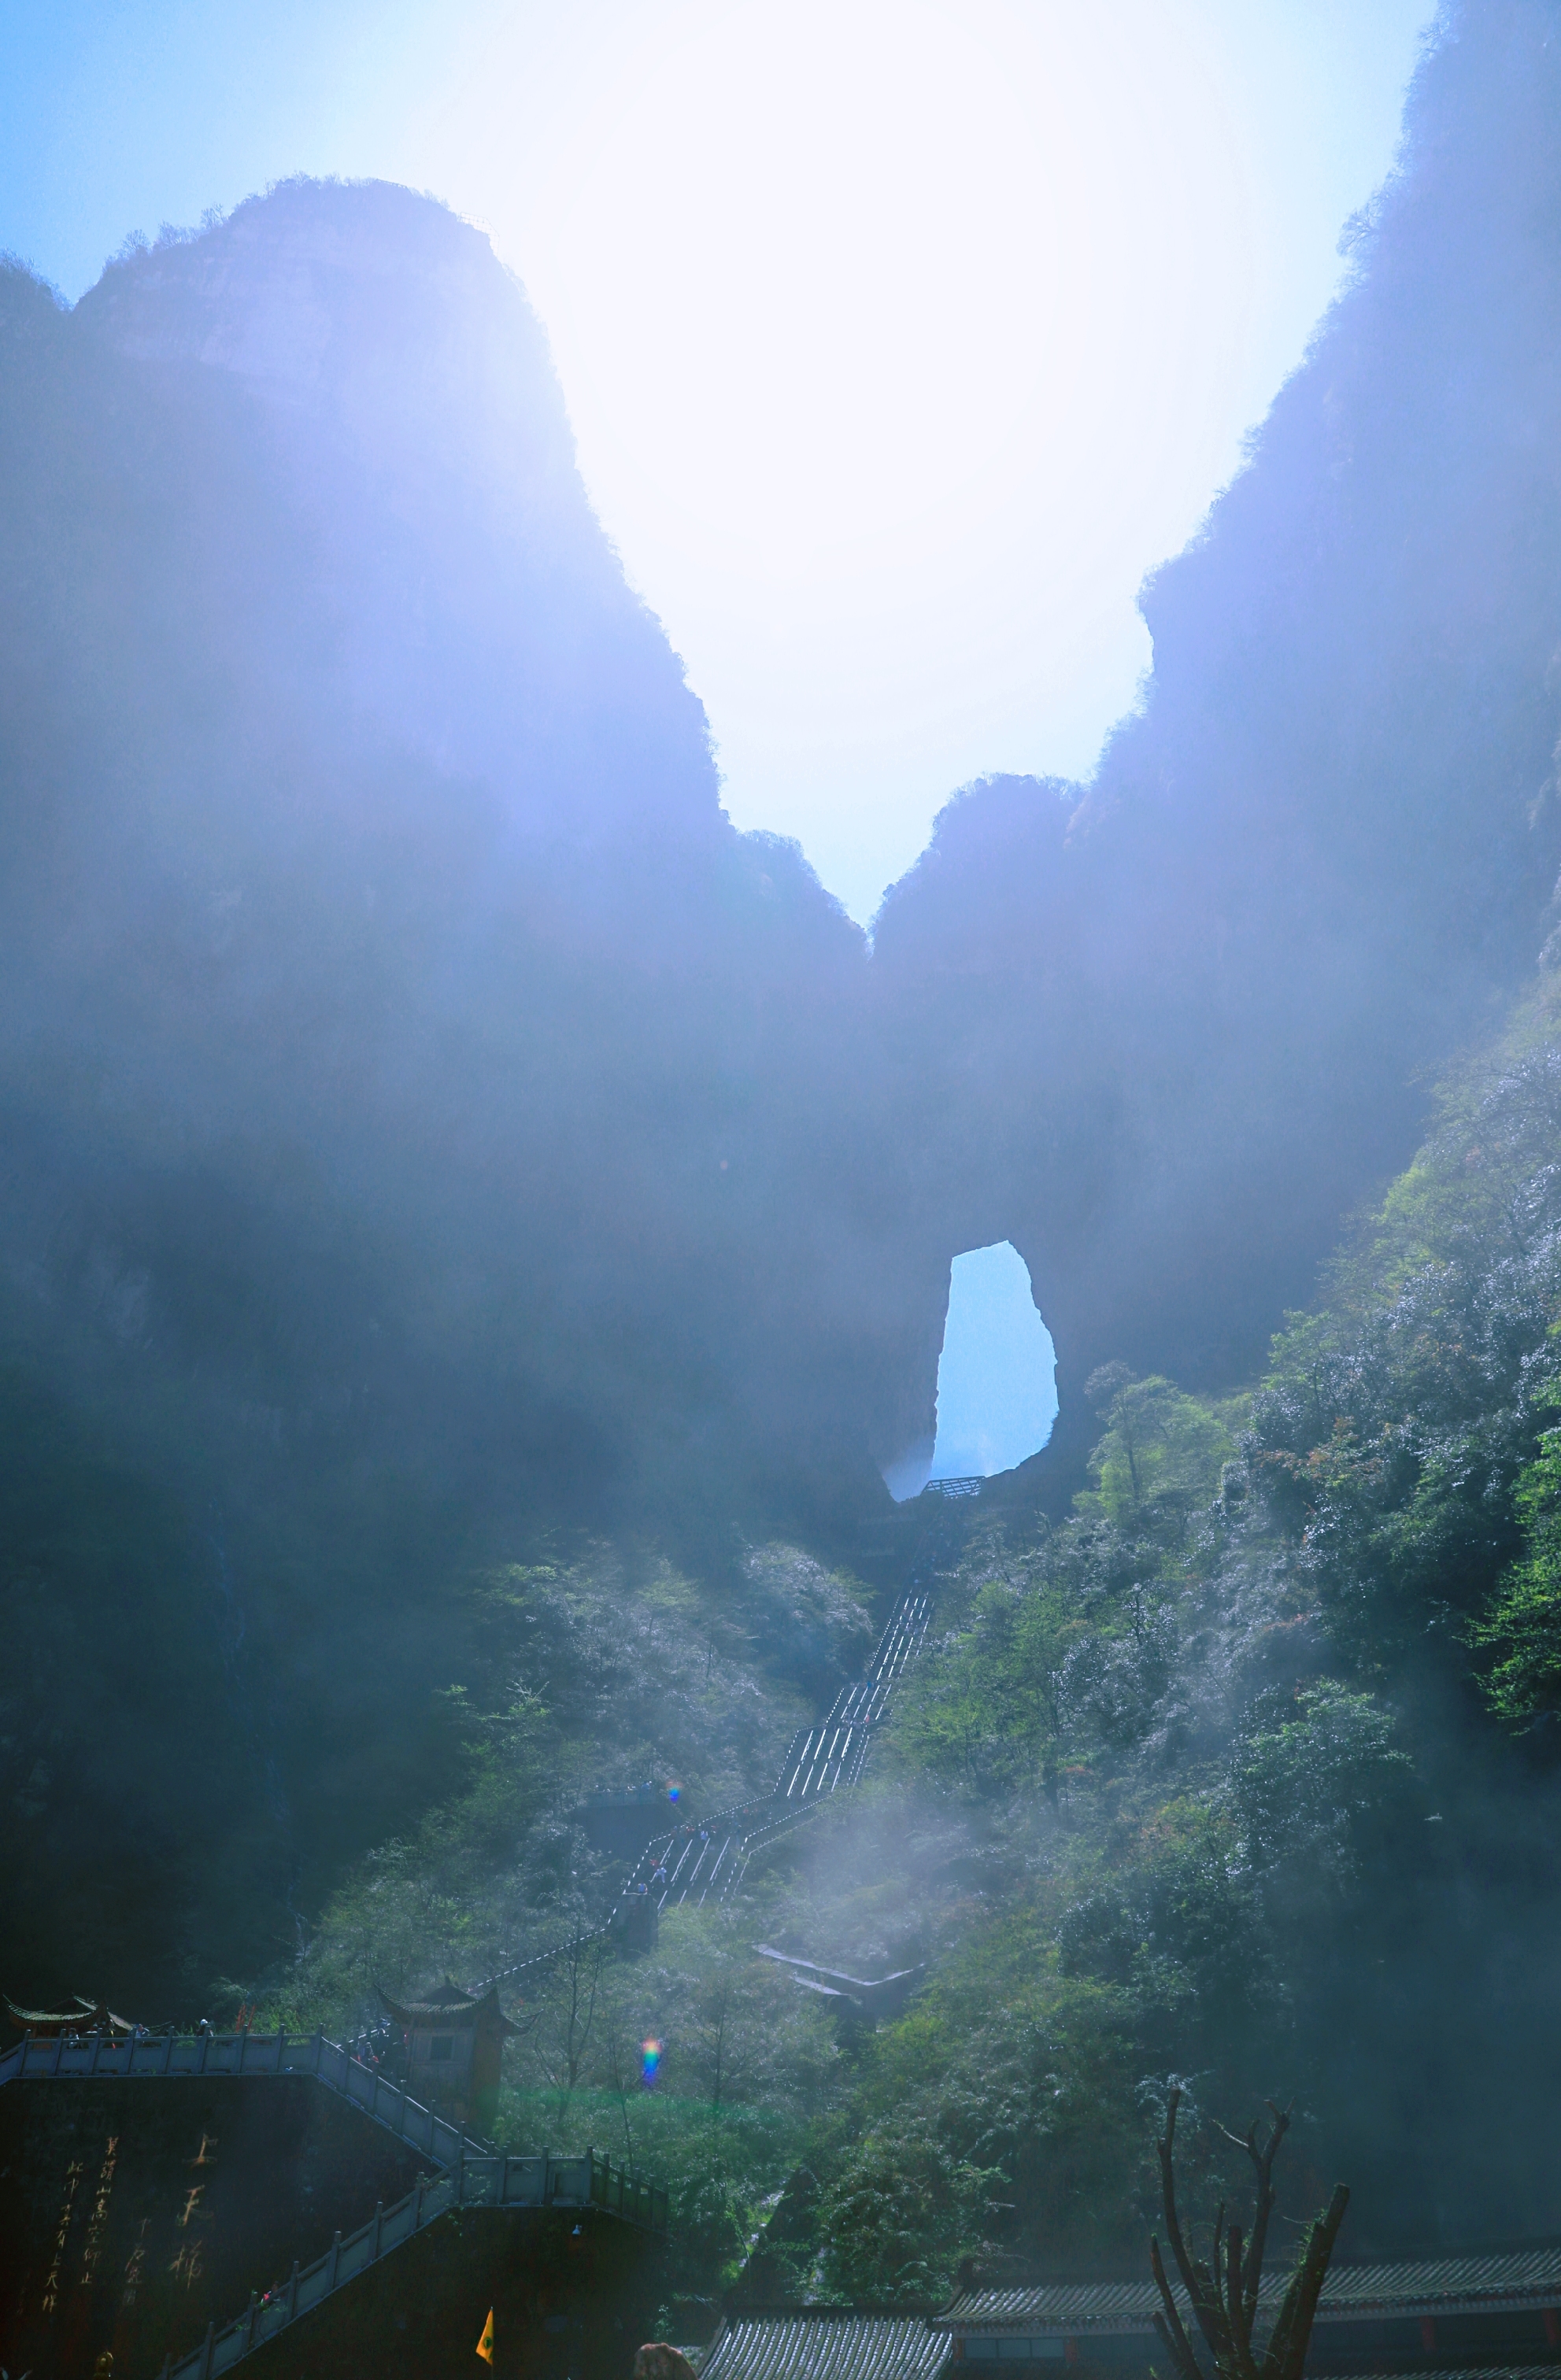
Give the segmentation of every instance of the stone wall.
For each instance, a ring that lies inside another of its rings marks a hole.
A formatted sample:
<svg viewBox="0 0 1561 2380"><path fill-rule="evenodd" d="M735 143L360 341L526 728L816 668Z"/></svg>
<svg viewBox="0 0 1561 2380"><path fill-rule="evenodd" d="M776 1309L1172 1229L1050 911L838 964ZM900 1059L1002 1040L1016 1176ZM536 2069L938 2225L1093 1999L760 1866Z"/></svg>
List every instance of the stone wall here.
<svg viewBox="0 0 1561 2380"><path fill-rule="evenodd" d="M209 2321L231 2321L255 2289L262 2292L329 2248L334 2230L349 2231L405 2194L432 2162L311 2077L18 2080L0 2093L0 2366L12 2371L89 2375L103 2350L113 2350L116 2374L156 2374L168 2352L177 2357L200 2343Z"/></svg>

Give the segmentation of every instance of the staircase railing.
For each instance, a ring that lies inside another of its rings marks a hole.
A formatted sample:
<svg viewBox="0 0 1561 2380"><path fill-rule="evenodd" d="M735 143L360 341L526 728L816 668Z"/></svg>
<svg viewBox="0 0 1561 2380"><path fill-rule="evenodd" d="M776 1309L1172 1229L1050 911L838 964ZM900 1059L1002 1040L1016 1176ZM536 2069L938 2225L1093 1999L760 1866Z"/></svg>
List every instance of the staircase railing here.
<svg viewBox="0 0 1561 2380"><path fill-rule="evenodd" d="M295 2264L287 2282L262 2295L252 2294L246 2312L222 2328L212 2323L201 2346L178 2361L165 2360L162 2380L213 2380L394 2250L456 2207L601 2208L646 2231L665 2232L668 2217L668 2193L591 2151L579 2156L465 2156L445 2174L420 2176L412 2191L390 2207L377 2206L373 2217L350 2235L335 2234L329 2251L304 2268Z"/></svg>
<svg viewBox="0 0 1561 2380"><path fill-rule="evenodd" d="M285 2031L275 2034L166 2034L119 2039L103 2034L38 2039L30 2035L0 2058L0 2086L18 2080L82 2077L152 2079L171 2075L313 2076L442 2166L454 2165L464 2156L490 2155L492 2144L411 2098L404 2087L394 2084L322 2034L291 2037Z"/></svg>
<svg viewBox="0 0 1561 2380"><path fill-rule="evenodd" d="M645 2230L665 2232L668 2217L667 2192L599 2155L508 2156L420 2103L319 2033L300 2038L280 2031L274 2035L255 2033L32 2037L0 2057L0 2086L21 2080L133 2078L139 2082L171 2076L311 2077L349 2100L442 2168L421 2176L407 2195L348 2235L336 2234L328 2252L262 2297L253 2295L247 2312L221 2329L212 2324L200 2349L164 2368L164 2380L211 2380L361 2271L455 2206L597 2207Z"/></svg>

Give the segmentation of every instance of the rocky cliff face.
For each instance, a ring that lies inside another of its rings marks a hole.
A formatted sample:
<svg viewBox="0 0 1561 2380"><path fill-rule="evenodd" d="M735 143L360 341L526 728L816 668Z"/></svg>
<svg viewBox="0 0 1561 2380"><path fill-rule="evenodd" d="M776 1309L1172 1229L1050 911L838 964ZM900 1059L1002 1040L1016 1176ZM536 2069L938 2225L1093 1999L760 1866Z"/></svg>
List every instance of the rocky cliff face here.
<svg viewBox="0 0 1561 2380"><path fill-rule="evenodd" d="M112 265L78 310L78 335L104 343L173 397L220 376L246 399L266 477L309 552L290 591L312 647L323 639L333 662L332 698L349 704L359 734L389 739L450 774L483 777L503 789L506 817L533 835L596 846L605 838L715 833L719 809L704 717L657 625L631 593L587 503L546 343L522 292L481 234L429 201L395 187L289 184L195 239L167 243Z"/></svg>
<svg viewBox="0 0 1561 2380"><path fill-rule="evenodd" d="M62 1208L111 1276L136 1281L140 1339L173 1362L211 1287L177 1288L194 1190L232 1208L218 1232L241 1275L245 1235L322 1232L342 1254L338 1353L312 1388L237 1332L226 1350L248 1404L286 1412L348 1393L335 1375L464 1378L457 1435L555 1447L559 1433L626 1480L665 1468L693 1431L706 1453L787 1472L803 1441L869 1483L881 1277L861 1201L864 944L788 845L735 833L721 812L703 714L658 625L630 591L586 500L543 341L522 295L478 233L404 190L294 184L200 236L122 259L68 317L19 274L8 285L6 533L11 564L0 690L18 759L10 820L8 1004L0 1064ZM139 1184L86 1208L64 1187L74 1168L130 1163ZM288 1342L320 1349L319 1281ZM378 1348L347 1356L358 1311L372 1312ZM33 1276L58 1281L58 1261L30 1245ZM276 1253L274 1296L287 1305L291 1263Z"/></svg>
<svg viewBox="0 0 1561 2380"><path fill-rule="evenodd" d="M1405 172L1360 237L1360 270L1198 543L1149 589L1155 679L1088 789L1002 778L958 796L866 946L791 847L724 820L701 710L590 512L537 323L480 236L429 201L387 188L289 185L198 237L126 257L70 314L21 271L0 273L0 1393L23 1444L0 1638L43 1647L0 1741L37 1832L2 1851L46 1894L90 1802L97 1858L123 1867L111 1779L158 1745L159 1827L189 1790L218 1814L201 1884L266 1874L264 1925L422 1791L429 1683L457 1675L444 1590L551 1513L676 1527L724 1548L734 1512L857 1518L883 1497L875 1466L928 1432L950 1257L1008 1238L1027 1260L1059 1354L1060 1429L1034 1477L1065 1495L1091 1426L1081 1381L1103 1358L1222 1383L1250 1368L1352 1206L1414 1146L1423 1075L1485 1024L1546 945L1561 837L1554 755L1561 717L1561 5L1475 0L1454 15L1416 92ZM228 1904L196 1928L210 1941L251 1923ZM86 1499L109 1518L85 1538L60 1519ZM127 1512L146 1560L120 1557Z"/></svg>
<svg viewBox="0 0 1561 2380"><path fill-rule="evenodd" d="M702 711L589 511L539 326L482 237L429 201L386 187L286 186L211 230L119 261L70 316L19 274L6 281L0 710L10 753L0 1075L34 1160L12 1177L13 1278L117 1280L116 1328L175 1358L209 1293L176 1287L193 1196L353 1255L321 1399L437 1365L482 1388L432 1399L464 1444L592 1449L587 1469L631 1480L714 1460L872 1489L873 1464L927 1430L949 1257L1010 1236L1029 1263L1062 1361L1061 1476L1086 1371L1109 1355L1211 1379L1246 1369L1355 1200L1406 1155L1421 1119L1417 1085L1532 966L1561 851L1552 751L1561 722L1561 494L1552 431L1561 387L1557 12L1551 0L1485 0L1454 13L1416 91L1404 172L1359 236L1360 272L1198 542L1148 590L1155 677L1088 791L1005 778L959 796L882 917L874 959L786 845L734 834L722 816ZM315 1410L288 1365L225 1332L246 1407ZM282 1339L312 1350L328 1301L313 1291ZM276 1303L303 1267L275 1254ZM101 1165L120 1186L71 1195Z"/></svg>
<svg viewBox="0 0 1561 2380"><path fill-rule="evenodd" d="M0 1852L0 1901L86 1951L100 1876L140 1918L136 1956L242 1973L269 1959L335 1862L420 1806L442 1772L432 1693L465 1673L451 1583L532 1544L550 1519L675 1531L725 1549L734 1510L869 1501L903 1288L886 1257L892 1167L875 1154L863 941L787 844L737 834L722 814L702 712L589 510L538 326L480 236L408 192L293 185L196 237L128 257L69 314L23 272L0 277L0 1400L11 1416L0 1639L29 1648L0 1687L0 1786L28 1815Z"/></svg>
<svg viewBox="0 0 1561 2380"><path fill-rule="evenodd" d="M1155 665L1141 710L1117 731L1089 789L1006 779L972 787L942 815L930 852L892 895L876 934L874 973L891 1041L916 1051L925 1115L948 1118L941 1196L955 1245L1010 1235L1027 1258L1059 1351L1058 1468L1091 1422L1079 1386L1102 1358L1214 1383L1251 1371L1286 1305L1300 1302L1348 1210L1409 1156L1423 1121L1424 1081L1529 978L1549 933L1561 840L1555 785L1561 601L1561 12L1548 0L1477 0L1451 11L1411 98L1403 169L1354 236L1358 273L1255 441L1250 465L1215 505L1201 538L1145 590Z"/></svg>

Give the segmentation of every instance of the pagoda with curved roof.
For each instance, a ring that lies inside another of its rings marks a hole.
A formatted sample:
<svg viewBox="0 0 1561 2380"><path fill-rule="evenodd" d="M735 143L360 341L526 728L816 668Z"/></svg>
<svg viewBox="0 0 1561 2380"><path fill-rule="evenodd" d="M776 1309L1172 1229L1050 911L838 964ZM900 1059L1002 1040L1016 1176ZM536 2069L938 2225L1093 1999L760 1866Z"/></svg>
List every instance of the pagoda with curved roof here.
<svg viewBox="0 0 1561 2380"><path fill-rule="evenodd" d="M10 2024L20 2034L30 2034L35 2039L51 2039L75 2034L89 2035L99 2033L117 2039L128 2039L137 2029L133 2023L109 2010L104 2002L75 1996L72 2007L65 2010L42 2010L20 2008L0 1994L0 2000Z"/></svg>
<svg viewBox="0 0 1561 2380"><path fill-rule="evenodd" d="M425 2105L441 2108L457 2122L472 2124L486 2134L495 2119L504 2041L518 2031L502 2011L495 1985L479 1997L466 1992L446 1976L442 1989L428 2000L401 2004L379 1988L378 1996L384 2009L404 2034L408 2089Z"/></svg>

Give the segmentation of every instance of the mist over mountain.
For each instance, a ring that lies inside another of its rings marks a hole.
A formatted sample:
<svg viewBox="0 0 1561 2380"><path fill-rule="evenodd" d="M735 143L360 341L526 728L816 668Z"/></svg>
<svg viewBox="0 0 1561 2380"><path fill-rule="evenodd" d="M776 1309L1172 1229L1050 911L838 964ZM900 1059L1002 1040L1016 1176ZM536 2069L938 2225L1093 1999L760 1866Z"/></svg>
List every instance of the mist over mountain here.
<svg viewBox="0 0 1561 2380"><path fill-rule="evenodd" d="M263 1261L244 1235L311 1234L317 1264L298 1323L331 1385L313 1390L243 1330L213 1360L245 1377L233 1392L288 1415L312 1393L404 1403L420 1363L483 1366L481 1434L493 1453L523 1409L517 1450L561 1434L586 1469L665 1460L687 1430L831 1445L866 1381L823 1415L860 1318L798 1384L790 1350L833 1320L797 1291L851 1234L825 1160L845 1119L861 941L787 846L734 833L720 813L702 714L588 510L539 331L482 237L406 192L290 186L201 237L122 260L69 317L18 274L10 290L7 729L15 763L8 892L5 1079L40 1140L84 1132L139 1178L90 1229L99 1265L142 1286L145 1347L166 1353L178 1330L179 1276L144 1240L183 1201L233 1204L218 1231L240 1273ZM349 1217L347 1269L322 1304L318 1241ZM307 1268L275 1267L284 1300Z"/></svg>
<svg viewBox="0 0 1561 2380"><path fill-rule="evenodd" d="M863 1152L865 942L788 844L736 832L721 813L703 714L588 508L541 332L485 240L433 202L390 188L292 184L198 236L128 251L71 313L19 268L0 283L5 865L0 882L0 1085L5 1325L20 1409L152 1497L175 1542L156 1629L179 1645L175 1703L221 1711L260 1695L225 1755L216 1803L273 1838L302 1803L315 1840L374 1830L402 1789L430 1664L459 1670L440 1581L548 1515L720 1535L744 1499L850 1500L876 1488L870 1448L886 1319L872 1209L889 1169ZM19 1784L79 1836L95 1757L62 1645L8 1736ZM49 1604L95 1673L97 1631L131 1625L110 1552ZM126 1694L104 1736L103 1815L150 1711ZM53 1544L35 1465L18 1531ZM19 1557L40 1574L77 1558L55 1548Z"/></svg>
<svg viewBox="0 0 1561 2380"><path fill-rule="evenodd" d="M1561 843L1555 753L1561 715L1561 19L1545 0L1479 0L1448 12L1410 92L1400 170L1348 236L1352 277L1191 548L1155 575L1142 599L1155 652L1140 710L1119 725L1089 787L1006 777L971 787L943 811L928 853L889 897L875 931L876 995L905 1092L907 1136L939 1152L934 1204L950 1250L1009 1235L1026 1258L1058 1349L1061 1415L1049 1464L1062 1475L1088 1440L1085 1376L1109 1357L1208 1385L1250 1375L1285 1306L1300 1302L1345 1211L1407 1159L1424 1119L1424 1071L1488 1026L1547 941Z"/></svg>
<svg viewBox="0 0 1561 2380"><path fill-rule="evenodd" d="M693 1798L762 1791L784 1740L850 1673L883 1611L853 1566L890 1512L878 1467L929 1434L951 1259L1013 1240L1058 1350L1059 1427L939 1576L943 1631L886 1771L876 1902L837 1848L775 1908L809 1956L944 1960L937 2018L855 2069L759 1994L753 2072L848 2214L850 2158L901 2160L908 2107L928 2161L928 2271L979 2240L985 2044L1016 2095L1006 2237L1064 2206L1075 2252L1134 2235L1135 2089L1148 2070L1206 2070L1235 2098L1287 2062L1379 2192L1377 2238L1444 2223L1431 2182L1394 2201L1392 2109L1442 2121L1424 2076L1498 1988L1511 2022L1452 2095L1449 2137L1516 2084L1545 2022L1541 1985L1506 1983L1535 1907L1554 1908L1550 1673L1510 1650L1545 1595L1543 1435L1553 1401L1554 890L1561 859L1561 5L1482 0L1448 13L1411 94L1402 171L1350 237L1355 274L1196 542L1145 591L1155 671L1089 787L1005 776L957 795L867 943L789 844L729 825L699 700L589 508L541 329L483 237L432 200L388 187L290 182L197 233L128 249L72 311L19 265L0 274L0 1897L21 1992L105 1989L154 2016L267 1988L274 2012L355 2022L372 1957L407 1985L501 1961L577 1900L580 1786L682 1774ZM1242 1391L1355 1213L1414 1160L1371 1240ZM1117 2145L1070 2181L1044 2100L1057 2071ZM1516 2227L1552 2185L1490 2155L1479 2204ZM899 2286L842 2216L830 2255L869 2293ZM1426 1140L1433 1081L1472 1082ZM1450 2015L1424 1980L1449 1940ZM750 2236L737 2200L708 2240Z"/></svg>

